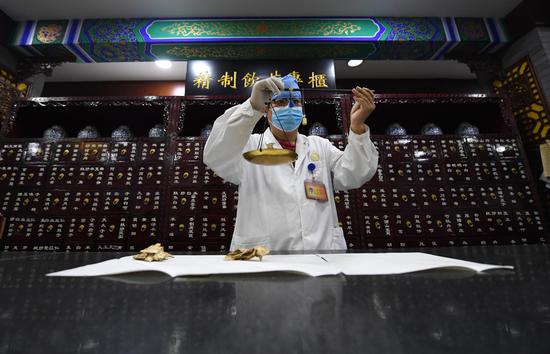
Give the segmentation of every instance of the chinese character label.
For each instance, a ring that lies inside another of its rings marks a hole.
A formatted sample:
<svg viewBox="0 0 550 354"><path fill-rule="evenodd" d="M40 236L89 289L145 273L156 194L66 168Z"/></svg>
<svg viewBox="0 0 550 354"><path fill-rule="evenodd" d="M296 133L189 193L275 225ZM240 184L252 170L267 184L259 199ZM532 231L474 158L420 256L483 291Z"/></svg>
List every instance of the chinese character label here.
<svg viewBox="0 0 550 354"><path fill-rule="evenodd" d="M242 79L243 83L244 81L244 86L245 88L250 87L257 81L261 79L256 75L256 72L252 72L252 73L247 72L245 76Z"/></svg>
<svg viewBox="0 0 550 354"><path fill-rule="evenodd" d="M218 83L225 88L231 88L236 89L236 83L237 73L238 72L234 71L232 76L227 72L218 79Z"/></svg>
<svg viewBox="0 0 550 354"><path fill-rule="evenodd" d="M206 72L200 72L198 76L194 78L193 82L193 86L196 86L197 88L204 89L210 89L210 82L212 79L208 71L204 71Z"/></svg>
<svg viewBox="0 0 550 354"><path fill-rule="evenodd" d="M324 87L328 87L327 82L326 74L316 74L315 72L311 72L311 74L309 77L308 85L309 85L313 88Z"/></svg>

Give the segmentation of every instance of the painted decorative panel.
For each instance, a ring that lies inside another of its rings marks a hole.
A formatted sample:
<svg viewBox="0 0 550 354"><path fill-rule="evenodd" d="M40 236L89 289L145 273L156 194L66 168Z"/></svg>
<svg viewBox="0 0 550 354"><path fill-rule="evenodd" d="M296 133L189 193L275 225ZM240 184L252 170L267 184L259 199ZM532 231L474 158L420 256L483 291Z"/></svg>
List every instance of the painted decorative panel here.
<svg viewBox="0 0 550 354"><path fill-rule="evenodd" d="M511 67L507 69L502 80L493 81L493 88L498 95L504 95L509 97L512 107L512 111L514 116L518 122L522 135L531 146L542 144L546 140L550 138L550 111L546 105L540 85L537 79L531 63L528 56Z"/></svg>
<svg viewBox="0 0 550 354"><path fill-rule="evenodd" d="M494 51L508 41L501 22L494 19L380 17L382 18L291 18L285 19L263 18L235 19L120 19L29 21L19 24L14 44L20 51L30 56L60 56L73 54L80 62L105 62L148 61L160 59L182 60L203 59L318 59L322 58L339 59L439 59L456 50L462 54L477 54Z"/></svg>
<svg viewBox="0 0 550 354"><path fill-rule="evenodd" d="M17 87L14 76L6 69L0 66L0 126L8 115L11 110L14 101L18 95Z"/></svg>

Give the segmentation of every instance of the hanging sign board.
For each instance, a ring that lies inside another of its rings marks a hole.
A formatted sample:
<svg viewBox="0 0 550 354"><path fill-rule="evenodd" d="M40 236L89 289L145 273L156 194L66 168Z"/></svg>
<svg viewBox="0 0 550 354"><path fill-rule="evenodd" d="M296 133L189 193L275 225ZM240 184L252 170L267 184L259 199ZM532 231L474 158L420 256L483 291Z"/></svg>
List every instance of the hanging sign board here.
<svg viewBox="0 0 550 354"><path fill-rule="evenodd" d="M253 84L257 81L267 77L274 76L280 77L291 74L297 78L300 88L336 88L334 70L334 60L302 61L275 61L271 62L257 61L201 61L194 60L188 62L186 81L186 95L239 95L246 96L250 95Z"/></svg>

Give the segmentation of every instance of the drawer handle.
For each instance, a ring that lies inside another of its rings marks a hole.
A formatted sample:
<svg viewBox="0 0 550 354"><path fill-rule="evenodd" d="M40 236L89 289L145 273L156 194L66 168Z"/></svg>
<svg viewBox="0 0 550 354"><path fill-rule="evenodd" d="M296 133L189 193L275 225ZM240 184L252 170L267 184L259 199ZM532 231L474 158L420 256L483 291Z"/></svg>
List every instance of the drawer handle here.
<svg viewBox="0 0 550 354"><path fill-rule="evenodd" d="M215 232L217 229L217 225L215 224L211 224L210 228L211 230L211 231Z"/></svg>
<svg viewBox="0 0 550 354"><path fill-rule="evenodd" d="M113 224L112 223L109 227L109 232L114 232L116 228L117 227Z"/></svg>
<svg viewBox="0 0 550 354"><path fill-rule="evenodd" d="M94 178L94 174L95 173L91 172L87 175L87 179L90 180Z"/></svg>
<svg viewBox="0 0 550 354"><path fill-rule="evenodd" d="M121 149L120 153L123 157L124 156L127 154L127 149Z"/></svg>
<svg viewBox="0 0 550 354"><path fill-rule="evenodd" d="M150 155L154 155L156 153L156 149L155 148L151 148L149 151L149 152Z"/></svg>
<svg viewBox="0 0 550 354"><path fill-rule="evenodd" d="M24 199L22 204L25 206L29 204L30 200L29 198L26 198Z"/></svg>
<svg viewBox="0 0 550 354"><path fill-rule="evenodd" d="M180 200L180 204L183 205L185 205L187 201L188 200L184 197L183 196Z"/></svg>
<svg viewBox="0 0 550 354"><path fill-rule="evenodd" d="M62 154L64 155L62 156L67 156L68 155L70 151L67 149L65 149Z"/></svg>
<svg viewBox="0 0 550 354"><path fill-rule="evenodd" d="M82 224L80 224L78 228L78 231L81 232L84 230L85 226Z"/></svg>
<svg viewBox="0 0 550 354"><path fill-rule="evenodd" d="M150 201L150 198L149 197L145 197L143 201L144 205L148 205Z"/></svg>
<svg viewBox="0 0 550 354"><path fill-rule="evenodd" d="M185 225L183 224L179 224L178 226L178 230L181 232L183 232L185 228Z"/></svg>
<svg viewBox="0 0 550 354"><path fill-rule="evenodd" d="M212 204L216 205L218 200L217 197L213 197L211 200Z"/></svg>
<svg viewBox="0 0 550 354"><path fill-rule="evenodd" d="M117 205L119 204L120 200L121 199L117 197L115 198L114 199L112 204L116 206Z"/></svg>
<svg viewBox="0 0 550 354"><path fill-rule="evenodd" d="M123 178L124 176L125 175L121 172L120 171L117 175L117 179L119 180Z"/></svg>
<svg viewBox="0 0 550 354"><path fill-rule="evenodd" d="M147 230L147 225L146 224L142 224L140 230L143 232Z"/></svg>

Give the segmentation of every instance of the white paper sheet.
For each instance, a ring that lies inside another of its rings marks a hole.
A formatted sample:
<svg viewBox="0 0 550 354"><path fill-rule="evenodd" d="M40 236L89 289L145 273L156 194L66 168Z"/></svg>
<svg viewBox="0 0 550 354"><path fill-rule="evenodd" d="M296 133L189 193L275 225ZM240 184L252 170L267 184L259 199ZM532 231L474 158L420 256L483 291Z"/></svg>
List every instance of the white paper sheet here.
<svg viewBox="0 0 550 354"><path fill-rule="evenodd" d="M349 275L369 275L400 274L425 270L449 268L471 270L481 272L486 270L503 268L508 269L513 269L513 266L504 266L478 263L466 261L416 252L411 252L407 253L388 253L346 254L328 254L322 255L329 263L338 265L342 273Z"/></svg>
<svg viewBox="0 0 550 354"><path fill-rule="evenodd" d="M173 277L221 274L233 274L275 272L288 272L305 274L311 276L335 275L342 273L346 275L374 275L397 274L442 268L468 269L479 272L491 269L513 269L513 266L507 266L484 264L414 252L416 253L370 253L303 255L269 255L264 257L263 261L225 261L224 256L210 255L177 256L161 262L147 262L135 260L130 256L57 272L46 274L50 276L69 276L78 277L103 276L148 271L158 271Z"/></svg>

